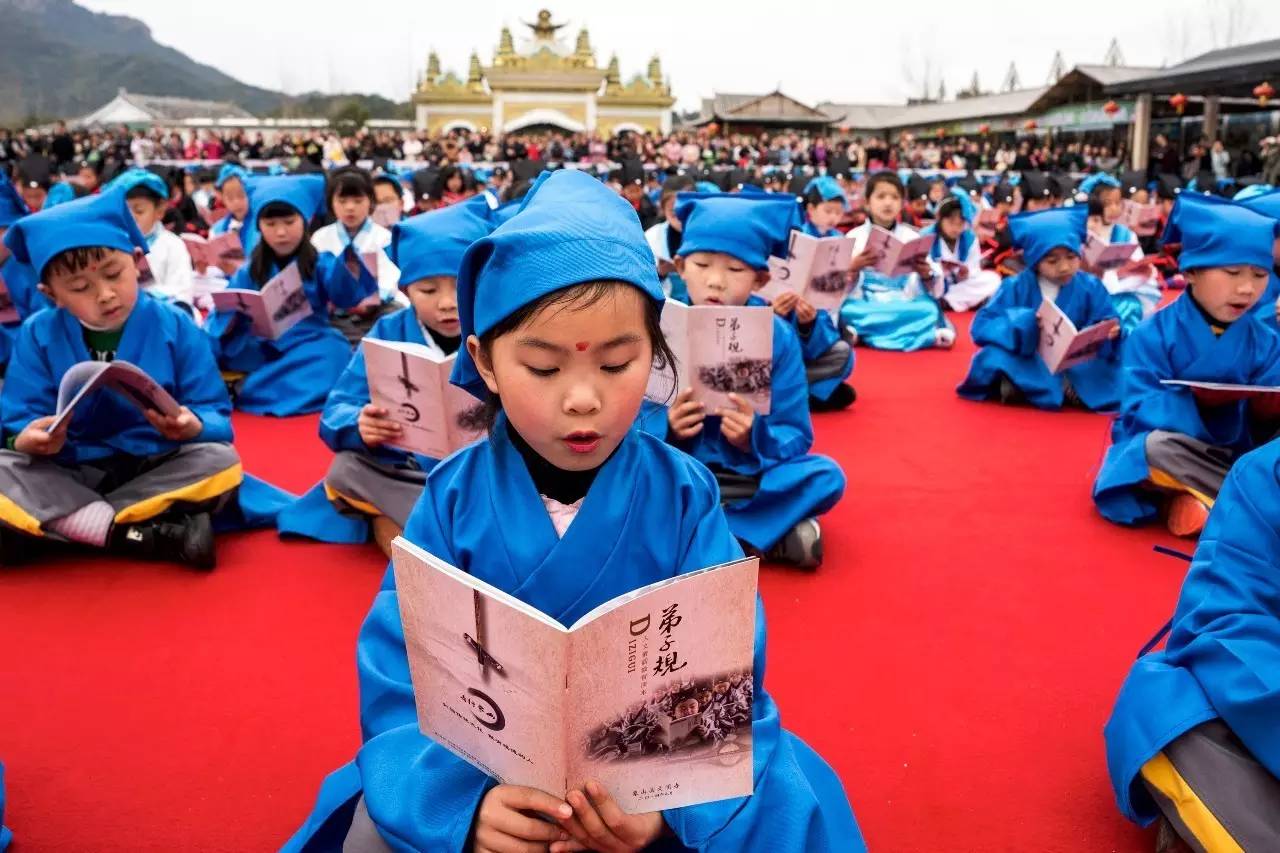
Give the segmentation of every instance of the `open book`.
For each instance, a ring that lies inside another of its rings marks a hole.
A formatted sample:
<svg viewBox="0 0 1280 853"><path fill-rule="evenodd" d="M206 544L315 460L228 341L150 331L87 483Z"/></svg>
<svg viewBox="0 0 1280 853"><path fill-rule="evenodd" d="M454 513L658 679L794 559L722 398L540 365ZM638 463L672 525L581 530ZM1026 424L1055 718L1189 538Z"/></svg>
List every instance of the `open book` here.
<svg viewBox="0 0 1280 853"><path fill-rule="evenodd" d="M207 266L217 266L222 263L233 263L237 267L245 263L245 256L239 233L235 231L229 231L221 235L207 239L196 234L185 234L181 235L193 264L197 269Z"/></svg>
<svg viewBox="0 0 1280 853"><path fill-rule="evenodd" d="M245 315L252 323L252 334L271 340L277 340L303 319L314 312L305 291L296 260L271 279L259 290L235 288L213 291L210 295L216 310L236 311Z"/></svg>
<svg viewBox="0 0 1280 853"><path fill-rule="evenodd" d="M88 395L99 389L111 389L143 411L154 411L166 415L178 415L181 406L165 389L140 368L126 361L117 360L110 362L88 361L77 363L66 371L59 383L56 418L47 428L47 432L53 433L72 416L75 409Z"/></svg>
<svg viewBox="0 0 1280 853"><path fill-rule="evenodd" d="M758 292L761 296L771 300L787 291L794 291L816 309L825 310L834 315L838 312L849 288L849 271L853 241L843 236L816 238L797 230L792 230L786 259L774 257L768 259L770 278L768 284Z"/></svg>
<svg viewBox="0 0 1280 853"><path fill-rule="evenodd" d="M679 390L693 387L695 400L703 402L709 415L719 409L733 407L728 394L735 393L746 399L758 414L768 414L770 410L773 342L773 310L766 306L689 306L668 298L662 311L661 328L677 360L674 384L671 366L663 371L654 370L645 396L659 403L669 404Z"/></svg>
<svg viewBox="0 0 1280 853"><path fill-rule="evenodd" d="M366 337L362 342L371 401L375 405L388 410L390 418L402 427L401 439L396 448L439 459L482 437L485 431L477 416L484 405L468 392L449 383L456 355L442 357L420 343L387 341Z"/></svg>
<svg viewBox="0 0 1280 853"><path fill-rule="evenodd" d="M397 202L385 202L377 205L372 212L371 219L377 224L389 229L393 226L401 221L403 214L403 208L401 204Z"/></svg>
<svg viewBox="0 0 1280 853"><path fill-rule="evenodd" d="M16 322L20 319L18 310L14 303L2 276L0 276L0 324L7 324Z"/></svg>
<svg viewBox="0 0 1280 853"><path fill-rule="evenodd" d="M431 739L502 783L535 787L560 797L596 778L627 813L644 813L753 794L752 753L753 659L758 559L750 558L661 581L604 603L568 628L533 607L445 563L400 537L393 542L394 571L420 730Z"/></svg>
<svg viewBox="0 0 1280 853"><path fill-rule="evenodd" d="M1038 352L1051 373L1056 374L1097 357L1102 347L1112 336L1114 330L1119 328L1119 319L1111 318L1078 331L1070 318L1052 301L1045 298L1037 312L1040 328Z"/></svg>
<svg viewBox="0 0 1280 853"><path fill-rule="evenodd" d="M879 226L873 225L870 230L864 251L868 250L880 253L880 260L875 264L874 269L887 276L895 277L909 274L915 271L916 264L921 260L927 260L936 235L930 234L919 236L905 243L895 237L893 233Z"/></svg>
<svg viewBox="0 0 1280 853"><path fill-rule="evenodd" d="M1188 387L1198 402L1210 407L1229 404L1243 400L1248 401L1251 409L1263 417L1280 417L1280 386L1261 386L1185 380L1167 379L1161 380L1161 384Z"/></svg>
<svg viewBox="0 0 1280 853"><path fill-rule="evenodd" d="M1125 198L1122 207L1121 222L1129 228L1138 236L1150 236L1156 233L1162 217L1161 206L1154 203L1142 204Z"/></svg>
<svg viewBox="0 0 1280 853"><path fill-rule="evenodd" d="M1138 243L1109 243L1090 233L1083 248L1083 260L1088 267L1103 272L1117 269L1127 264L1138 247Z"/></svg>

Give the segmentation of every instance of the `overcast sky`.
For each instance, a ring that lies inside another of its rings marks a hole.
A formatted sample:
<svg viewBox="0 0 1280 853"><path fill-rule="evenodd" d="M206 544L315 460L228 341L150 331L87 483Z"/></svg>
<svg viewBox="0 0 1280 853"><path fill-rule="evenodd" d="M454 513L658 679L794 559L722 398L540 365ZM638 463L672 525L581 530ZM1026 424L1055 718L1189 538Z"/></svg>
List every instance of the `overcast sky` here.
<svg viewBox="0 0 1280 853"><path fill-rule="evenodd" d="M1025 87L1044 84L1056 50L1068 65L1101 62L1112 38L1117 38L1127 65L1171 64L1217 46L1280 37L1280 14L1267 14L1268 0L1175 0L1132 2L1080 0L1046 6L1021 0L917 0L901 3L812 0L784 4L700 3L693 0L644 0L623 4L584 0L558 0L547 4L571 43L581 25L587 26L601 67L617 52L624 79L644 70L656 51L682 108L694 108L713 91L763 93L778 87L803 101L894 103L919 92L926 75L933 93L941 77L949 95L968 84L976 68L983 88L998 89L1012 60ZM404 101L431 48L438 52L444 66L464 75L473 48L487 65L505 23L519 40L543 3L502 0L311 0L218 0L208 3L167 0L78 0L89 9L133 16L149 25L155 38L246 82L294 94L309 90L374 92ZM753 7L773 9L777 14L765 17L747 12ZM1059 9L1052 24L1046 23L1045 8Z"/></svg>

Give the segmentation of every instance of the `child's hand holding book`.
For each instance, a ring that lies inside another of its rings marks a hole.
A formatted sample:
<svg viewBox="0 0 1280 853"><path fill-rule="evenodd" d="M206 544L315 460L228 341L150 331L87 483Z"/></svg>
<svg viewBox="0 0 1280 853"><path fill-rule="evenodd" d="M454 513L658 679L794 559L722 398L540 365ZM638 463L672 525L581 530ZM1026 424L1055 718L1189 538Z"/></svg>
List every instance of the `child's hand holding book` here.
<svg viewBox="0 0 1280 853"><path fill-rule="evenodd" d="M52 432L47 432L48 428L56 422L58 416L52 415L32 420L16 437L13 448L17 452L35 456L53 456L59 453L65 444L70 419L65 420Z"/></svg>
<svg viewBox="0 0 1280 853"><path fill-rule="evenodd" d="M722 408L716 412L721 418L721 433L728 442L737 449L745 453L750 452L751 446L751 431L754 421L754 411L749 403L738 394L730 394L729 396L734 405L734 409Z"/></svg>
<svg viewBox="0 0 1280 853"><path fill-rule="evenodd" d="M388 443L393 443L402 437L402 428L399 423L390 419L388 410L370 403L361 408L357 421L357 428L361 439L368 448L373 449Z"/></svg>
<svg viewBox="0 0 1280 853"><path fill-rule="evenodd" d="M550 845L551 853L569 853L573 851L599 851L603 853L631 853L646 849L669 831L660 811L633 815L625 814L605 789L596 780L588 780L584 790L570 791L567 796L574 816L560 822L573 838Z"/></svg>
<svg viewBox="0 0 1280 853"><path fill-rule="evenodd" d="M167 440L178 442L190 441L198 436L203 428L202 422L189 408L182 406L177 414L168 415L152 410L144 410L143 414L155 429Z"/></svg>
<svg viewBox="0 0 1280 853"><path fill-rule="evenodd" d="M671 434L679 440L689 440L701 432L705 418L705 408L703 403L693 399L694 389L686 388L677 395L668 410L668 423Z"/></svg>

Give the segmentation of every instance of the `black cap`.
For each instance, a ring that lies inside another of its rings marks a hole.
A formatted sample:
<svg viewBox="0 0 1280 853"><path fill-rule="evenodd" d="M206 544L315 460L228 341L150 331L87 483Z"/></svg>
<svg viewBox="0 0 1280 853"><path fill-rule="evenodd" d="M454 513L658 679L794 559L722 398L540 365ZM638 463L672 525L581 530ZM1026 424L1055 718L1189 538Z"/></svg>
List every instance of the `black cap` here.
<svg viewBox="0 0 1280 853"><path fill-rule="evenodd" d="M812 178L809 175L799 172L792 176L787 187L788 191L795 195L800 196L804 194L806 186Z"/></svg>
<svg viewBox="0 0 1280 853"><path fill-rule="evenodd" d="M722 191L727 192L730 188L730 173L726 170L721 169L719 170L706 170L703 174L700 179L713 183Z"/></svg>
<svg viewBox="0 0 1280 853"><path fill-rule="evenodd" d="M1174 200L1183 191L1184 185L1182 180L1179 176L1172 174L1160 174L1157 179L1156 194L1158 198L1168 200Z"/></svg>
<svg viewBox="0 0 1280 853"><path fill-rule="evenodd" d="M1020 186L1023 201L1034 199L1048 199L1053 198L1057 188L1051 185L1050 177L1042 172L1036 171L1022 172Z"/></svg>
<svg viewBox="0 0 1280 853"><path fill-rule="evenodd" d="M382 182L390 184L398 191L401 191L402 185L399 176L385 171L373 175L371 180L375 183Z"/></svg>
<svg viewBox="0 0 1280 853"><path fill-rule="evenodd" d="M1009 184L1002 181L991 188L991 196L993 204L1006 203L1012 204L1014 200L1014 188Z"/></svg>
<svg viewBox="0 0 1280 853"><path fill-rule="evenodd" d="M837 155L828 159L828 174L838 179L848 179L852 174L852 166L851 162L847 156L841 156Z"/></svg>
<svg viewBox="0 0 1280 853"><path fill-rule="evenodd" d="M1049 176L1050 186L1053 197L1060 199L1070 199L1074 197L1076 186L1076 182L1071 176L1060 173L1055 173Z"/></svg>
<svg viewBox="0 0 1280 853"><path fill-rule="evenodd" d="M728 184L730 189L736 188L746 184L757 186L761 185L757 176L750 170L735 168L729 172Z"/></svg>
<svg viewBox="0 0 1280 853"><path fill-rule="evenodd" d="M1130 170L1120 174L1119 179L1123 196L1127 198L1133 195L1138 191L1147 188L1147 181L1145 171L1137 170Z"/></svg>
<svg viewBox="0 0 1280 853"><path fill-rule="evenodd" d="M633 157L621 161L621 168L618 170L620 183L624 184L636 184L643 183L645 175L642 161Z"/></svg>
<svg viewBox="0 0 1280 853"><path fill-rule="evenodd" d="M429 168L422 168L412 174L411 181L415 199L425 199L429 198L439 173L437 169Z"/></svg>
<svg viewBox="0 0 1280 853"><path fill-rule="evenodd" d="M980 185L976 177L971 174L966 174L956 181L955 186L960 188L972 195L980 190Z"/></svg>
<svg viewBox="0 0 1280 853"><path fill-rule="evenodd" d="M520 159L511 164L513 174L516 180L526 180L533 181L544 169L544 163L540 160Z"/></svg>
<svg viewBox="0 0 1280 853"><path fill-rule="evenodd" d="M922 176L916 173L912 173L908 179L906 186L906 195L908 200L914 200L928 197L930 189L930 182Z"/></svg>
<svg viewBox="0 0 1280 853"><path fill-rule="evenodd" d="M31 154L19 162L17 171L20 185L28 187L40 187L47 190L51 184L53 169L52 161L43 155Z"/></svg>
<svg viewBox="0 0 1280 853"><path fill-rule="evenodd" d="M1196 188L1198 192L1209 194L1219 195L1218 181L1213 172L1206 170L1199 171L1195 178Z"/></svg>

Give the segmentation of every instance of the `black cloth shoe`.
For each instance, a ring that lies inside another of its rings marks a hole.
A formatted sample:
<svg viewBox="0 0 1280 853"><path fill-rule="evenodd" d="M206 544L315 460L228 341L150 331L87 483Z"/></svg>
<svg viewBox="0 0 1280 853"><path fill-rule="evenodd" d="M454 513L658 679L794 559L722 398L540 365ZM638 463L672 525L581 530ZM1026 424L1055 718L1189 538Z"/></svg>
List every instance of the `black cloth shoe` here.
<svg viewBox="0 0 1280 853"><path fill-rule="evenodd" d="M816 519L810 518L802 521L794 527L780 540L765 552L764 558L769 561L786 564L810 570L815 569L821 565L823 558L823 543L820 525Z"/></svg>
<svg viewBox="0 0 1280 853"><path fill-rule="evenodd" d="M840 383L825 401L810 394L809 405L811 411L816 412L838 411L848 408L856 401L856 390L846 383Z"/></svg>
<svg viewBox="0 0 1280 853"><path fill-rule="evenodd" d="M188 516L181 516L168 520L157 520L126 526L115 535L116 543L120 551L148 559L174 561L204 570L212 570L216 564L213 528L209 513L198 513Z"/></svg>

